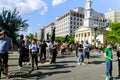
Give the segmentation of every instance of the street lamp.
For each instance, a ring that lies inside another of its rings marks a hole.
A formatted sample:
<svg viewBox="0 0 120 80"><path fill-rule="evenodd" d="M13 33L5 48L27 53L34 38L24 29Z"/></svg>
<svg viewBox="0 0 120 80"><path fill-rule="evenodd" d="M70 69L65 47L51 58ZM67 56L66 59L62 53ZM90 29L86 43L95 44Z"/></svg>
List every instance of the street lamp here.
<svg viewBox="0 0 120 80"><path fill-rule="evenodd" d="M94 38L96 42L96 38L97 34L96 33L98 28L96 27L94 27L94 29L95 33Z"/></svg>

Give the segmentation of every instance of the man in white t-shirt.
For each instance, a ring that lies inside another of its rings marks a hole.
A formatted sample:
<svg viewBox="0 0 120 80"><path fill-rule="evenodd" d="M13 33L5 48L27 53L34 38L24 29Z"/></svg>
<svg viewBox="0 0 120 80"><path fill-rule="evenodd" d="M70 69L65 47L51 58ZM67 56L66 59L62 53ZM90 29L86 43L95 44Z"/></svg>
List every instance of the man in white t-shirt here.
<svg viewBox="0 0 120 80"><path fill-rule="evenodd" d="M90 51L90 49L91 45L89 44L87 40L86 39L84 46L85 57L88 64L89 64Z"/></svg>

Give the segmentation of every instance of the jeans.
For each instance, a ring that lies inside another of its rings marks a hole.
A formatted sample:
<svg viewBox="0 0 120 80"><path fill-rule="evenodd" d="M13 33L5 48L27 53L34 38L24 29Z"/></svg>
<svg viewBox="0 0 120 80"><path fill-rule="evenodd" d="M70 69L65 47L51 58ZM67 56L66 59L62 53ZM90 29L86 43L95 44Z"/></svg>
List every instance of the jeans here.
<svg viewBox="0 0 120 80"><path fill-rule="evenodd" d="M84 62L84 57L83 52L78 52L78 64L80 62Z"/></svg>
<svg viewBox="0 0 120 80"><path fill-rule="evenodd" d="M112 76L112 61L107 61L105 62L106 64L106 76Z"/></svg>

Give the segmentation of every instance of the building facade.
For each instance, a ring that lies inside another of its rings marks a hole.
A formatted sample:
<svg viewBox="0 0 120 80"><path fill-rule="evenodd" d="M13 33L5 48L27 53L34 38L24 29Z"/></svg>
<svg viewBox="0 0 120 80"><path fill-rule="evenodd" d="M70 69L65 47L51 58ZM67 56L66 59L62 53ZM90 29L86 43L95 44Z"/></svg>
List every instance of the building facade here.
<svg viewBox="0 0 120 80"><path fill-rule="evenodd" d="M53 22L44 27L44 40L50 40L50 39L52 35L52 30L55 26L55 23Z"/></svg>
<svg viewBox="0 0 120 80"><path fill-rule="evenodd" d="M100 13L97 12L92 9L92 0L86 0L84 14L85 15L84 20L83 26L79 26L81 27L79 28L75 31L75 42L79 42L83 41L88 40L88 41L91 45L93 41L98 42L99 40L100 43L104 43L104 39L103 28L106 26L106 22L104 14Z"/></svg>
<svg viewBox="0 0 120 80"><path fill-rule="evenodd" d="M115 21L119 21L120 23L120 9L109 9L109 10L106 14L105 12L105 17L109 22L109 20L113 22Z"/></svg>
<svg viewBox="0 0 120 80"><path fill-rule="evenodd" d="M56 32L56 36L63 36L70 35L75 36L75 32L74 31L80 27L78 26L82 26L83 24L84 12L84 8L78 7L80 8L75 8L74 10L70 10L61 16L57 17L55 22Z"/></svg>
<svg viewBox="0 0 120 80"><path fill-rule="evenodd" d="M44 38L44 29L40 29L35 33L35 37L39 40L43 40Z"/></svg>

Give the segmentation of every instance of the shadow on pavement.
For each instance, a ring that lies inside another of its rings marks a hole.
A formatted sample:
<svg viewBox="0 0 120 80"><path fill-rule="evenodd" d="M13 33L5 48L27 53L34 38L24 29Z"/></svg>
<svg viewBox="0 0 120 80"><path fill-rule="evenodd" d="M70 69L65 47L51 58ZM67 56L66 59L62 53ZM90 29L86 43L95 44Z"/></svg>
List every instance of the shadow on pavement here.
<svg viewBox="0 0 120 80"><path fill-rule="evenodd" d="M77 67L75 66L67 66L67 64L61 64L63 65L58 64L60 65L55 64L53 65L48 65L40 66L40 70L50 70L59 69L66 68Z"/></svg>
<svg viewBox="0 0 120 80"><path fill-rule="evenodd" d="M42 73L40 70L35 70L33 71L22 71L24 72L20 71L13 73L15 74L10 75L10 79L13 79L17 80L17 78L30 79L34 79L32 80L36 79L35 80L46 78L46 76L51 76L55 74L59 74L72 72L70 70L64 71L55 71Z"/></svg>
<svg viewBox="0 0 120 80"><path fill-rule="evenodd" d="M93 55L95 56L90 56L90 58L101 58L101 56L99 55Z"/></svg>
<svg viewBox="0 0 120 80"><path fill-rule="evenodd" d="M106 62L104 61L92 61L94 62L90 62L90 64L95 64L96 65L101 64Z"/></svg>

